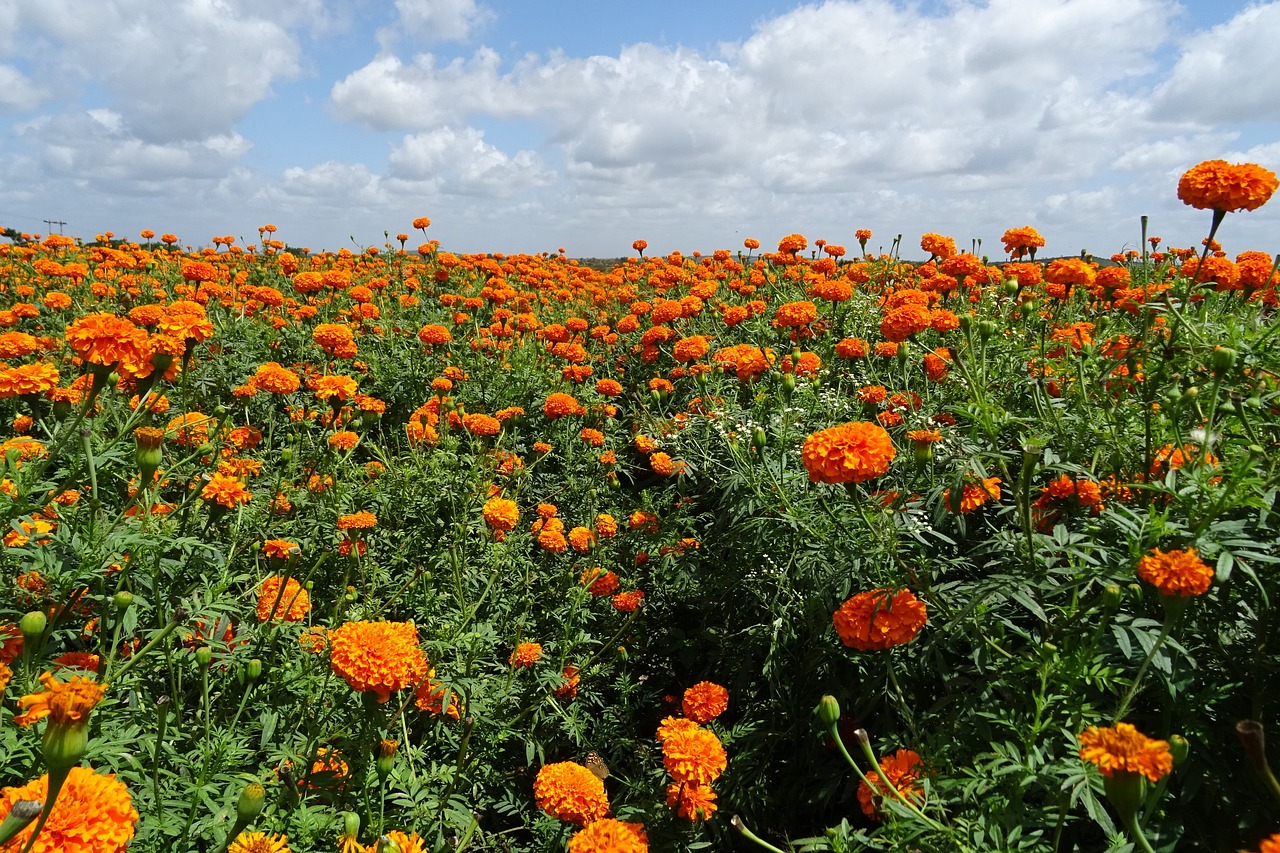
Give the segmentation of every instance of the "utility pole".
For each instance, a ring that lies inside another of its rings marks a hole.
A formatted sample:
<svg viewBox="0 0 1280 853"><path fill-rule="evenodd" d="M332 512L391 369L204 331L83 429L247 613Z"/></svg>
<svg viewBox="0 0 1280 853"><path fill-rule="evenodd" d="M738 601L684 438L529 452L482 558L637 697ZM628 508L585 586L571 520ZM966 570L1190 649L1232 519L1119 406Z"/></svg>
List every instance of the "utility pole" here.
<svg viewBox="0 0 1280 853"><path fill-rule="evenodd" d="M63 234L63 227L67 224L65 221L44 219L43 222L48 226L48 230L51 234L52 229L55 224L59 226L59 234Z"/></svg>

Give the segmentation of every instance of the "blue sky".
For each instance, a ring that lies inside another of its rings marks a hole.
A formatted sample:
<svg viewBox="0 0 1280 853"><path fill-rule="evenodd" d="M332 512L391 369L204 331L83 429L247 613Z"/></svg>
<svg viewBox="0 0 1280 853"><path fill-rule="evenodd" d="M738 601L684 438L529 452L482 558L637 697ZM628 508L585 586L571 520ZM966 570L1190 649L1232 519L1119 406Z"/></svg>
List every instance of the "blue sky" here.
<svg viewBox="0 0 1280 853"><path fill-rule="evenodd" d="M1207 215L1182 206L1174 196L1178 174L1205 158L1256 162L1280 171L1280 68L1271 55L1280 38L1280 3L1137 0L843 0L806 4L754 0L640 3L530 0L299 0L277 5L238 0L0 0L0 225L43 233L45 219L65 219L67 234L171 232L197 247L224 233L254 243L258 226L271 221L290 245L332 249L379 245L422 215L433 219L428 234L453 251L535 252L563 247L577 256L621 256L641 237L657 252L738 248L746 236L770 244L791 231L852 247L854 229L871 228L876 249L900 234L909 248L930 230L995 251L1005 228L1033 224L1047 237L1047 253L1111 253L1135 246L1142 213L1170 246L1196 243L1207 229ZM1229 251L1269 250L1280 229L1279 203L1230 218L1220 234Z"/></svg>

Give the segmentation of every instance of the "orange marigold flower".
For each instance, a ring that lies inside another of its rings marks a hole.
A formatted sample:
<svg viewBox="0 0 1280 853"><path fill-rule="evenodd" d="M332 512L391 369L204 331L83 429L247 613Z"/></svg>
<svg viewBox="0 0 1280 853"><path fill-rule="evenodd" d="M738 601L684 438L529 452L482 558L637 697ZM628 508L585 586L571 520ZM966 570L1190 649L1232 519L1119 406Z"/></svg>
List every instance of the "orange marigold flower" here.
<svg viewBox="0 0 1280 853"><path fill-rule="evenodd" d="M614 572L605 570L599 567L594 567L585 571L579 582L589 584L588 591L594 597L600 597L612 595L616 592L620 584L620 579Z"/></svg>
<svg viewBox="0 0 1280 853"><path fill-rule="evenodd" d="M1223 160L1209 160L1194 166L1181 176L1177 189L1178 198L1194 208L1227 212L1256 209L1266 203L1280 184L1275 173L1255 164L1230 164Z"/></svg>
<svg viewBox="0 0 1280 853"><path fill-rule="evenodd" d="M913 335L931 328L931 314L926 306L916 303L909 303L887 311L882 318L880 325L880 332L887 341L901 342Z"/></svg>
<svg viewBox="0 0 1280 853"><path fill-rule="evenodd" d="M896 455L896 450L887 432L878 425L866 422L853 422L832 427L810 435L802 446L802 461L811 481L831 484L858 483L883 475Z"/></svg>
<svg viewBox="0 0 1280 853"><path fill-rule="evenodd" d="M290 622L302 622L312 608L309 593L297 580L291 577L286 580L279 576L272 576L267 578L259 585L256 612L259 623L274 619Z"/></svg>
<svg viewBox="0 0 1280 853"><path fill-rule="evenodd" d="M704 724L718 717L727 710L729 697L728 692L724 687L709 681L702 681L685 690L682 699L682 710L686 717L700 724Z"/></svg>
<svg viewBox="0 0 1280 853"><path fill-rule="evenodd" d="M428 666L426 656L419 647L417 630L413 622L377 622L360 621L346 623L330 633L331 663L334 672L343 678L355 691L376 693L379 703L388 702L391 692L414 686L427 674Z"/></svg>
<svg viewBox="0 0 1280 853"><path fill-rule="evenodd" d="M561 392L557 392L549 395L544 402L543 412L546 417L556 419L564 416L585 414L586 410L572 395Z"/></svg>
<svg viewBox="0 0 1280 853"><path fill-rule="evenodd" d="M0 660L0 697L2 697L13 674L8 664Z"/></svg>
<svg viewBox="0 0 1280 853"><path fill-rule="evenodd" d="M635 590L616 594L612 600L612 606L620 612L631 613L635 612L643 603L645 596L644 592L640 590Z"/></svg>
<svg viewBox="0 0 1280 853"><path fill-rule="evenodd" d="M921 249L927 252L936 259L944 260L952 257L958 252L953 239L933 232L923 234L920 243Z"/></svg>
<svg viewBox="0 0 1280 853"><path fill-rule="evenodd" d="M979 480L971 476L967 476L962 488L958 503L953 503L951 489L944 489L942 497L944 506L955 512L966 514L974 511L992 500L998 501L1001 497L1000 478L995 477Z"/></svg>
<svg viewBox="0 0 1280 853"><path fill-rule="evenodd" d="M76 319L66 326L64 336L70 346L83 361L103 367L112 367L122 362L136 362L142 359L147 337L146 332L127 319L105 312L95 312Z"/></svg>
<svg viewBox="0 0 1280 853"><path fill-rule="evenodd" d="M253 384L257 389L280 395L289 394L297 391L300 386L300 379L297 374L275 362L267 362L258 367L253 378Z"/></svg>
<svg viewBox="0 0 1280 853"><path fill-rule="evenodd" d="M612 515L605 513L599 513L596 517L594 523L596 533L601 538L610 538L616 535L618 531L618 525L616 520Z"/></svg>
<svg viewBox="0 0 1280 853"><path fill-rule="evenodd" d="M213 473L201 492L201 497L205 500L229 509L248 503L252 499L252 495L239 479L219 473Z"/></svg>
<svg viewBox="0 0 1280 853"><path fill-rule="evenodd" d="M817 318L817 307L812 301L797 301L780 305L771 324L777 328L802 328L814 322Z"/></svg>
<svg viewBox="0 0 1280 853"><path fill-rule="evenodd" d="M1157 587L1163 594L1184 597L1201 595L1209 589L1215 574L1214 570L1199 558L1196 549L1192 548L1181 551L1162 552L1158 548L1139 559L1137 571L1139 577Z"/></svg>
<svg viewBox="0 0 1280 853"><path fill-rule="evenodd" d="M541 644L534 642L522 642L516 646L509 659L509 665L514 668L528 668L542 658L543 648Z"/></svg>
<svg viewBox="0 0 1280 853"><path fill-rule="evenodd" d="M418 335L420 341L429 346L446 344L453 340L451 333L446 327L438 325L426 325L421 328Z"/></svg>
<svg viewBox="0 0 1280 853"><path fill-rule="evenodd" d="M585 826L608 816L610 808L602 780L584 766L572 761L544 765L539 771L534 783L534 792L536 805L550 816L581 826Z"/></svg>
<svg viewBox="0 0 1280 853"><path fill-rule="evenodd" d="M1141 774L1152 782L1157 782L1172 771L1173 760L1167 741L1150 739L1141 733L1131 724L1121 722L1112 727L1091 726L1079 735L1081 759L1097 766L1104 777L1111 777L1117 773Z"/></svg>
<svg viewBox="0 0 1280 853"><path fill-rule="evenodd" d="M714 781L723 771L727 764L727 757L722 744L713 732L696 726L672 732L662 742L664 765L671 777L679 783L704 785Z"/></svg>
<svg viewBox="0 0 1280 853"><path fill-rule="evenodd" d="M17 702L24 713L15 716L14 722L26 727L48 716L50 726L71 727L84 725L91 710L105 695L106 685L81 676L75 676L62 683L47 670L39 678L45 689L41 693L29 694L20 698Z"/></svg>
<svg viewBox="0 0 1280 853"><path fill-rule="evenodd" d="M595 385L595 390L604 396L613 397L621 395L623 391L622 385L615 380L609 379L599 379Z"/></svg>
<svg viewBox="0 0 1280 853"><path fill-rule="evenodd" d="M362 510L351 514L340 515L337 522L337 527L339 530L366 529L372 528L376 526L378 520L376 515L371 512Z"/></svg>
<svg viewBox="0 0 1280 853"><path fill-rule="evenodd" d="M99 774L89 767L76 766L71 768L46 822L30 853L122 853L134 836L134 827L139 818L126 785L111 774ZM0 820L7 816L15 804L24 800L44 801L48 795L48 773L24 786L0 788ZM4 849L15 851L24 850L33 830L33 824L13 838Z"/></svg>
<svg viewBox="0 0 1280 853"><path fill-rule="evenodd" d="M696 361L706 355L709 350L709 338L702 335L695 335L678 340L673 347L673 355L677 361L686 363Z"/></svg>
<svg viewBox="0 0 1280 853"><path fill-rule="evenodd" d="M595 537L593 532L589 528L581 526L575 526L570 532L568 539L570 546L576 551L580 553L585 553L591 549L595 543Z"/></svg>
<svg viewBox="0 0 1280 853"><path fill-rule="evenodd" d="M676 809L677 816L692 821L710 819L718 809L715 801L717 796L709 785L688 784L676 782L668 785L666 803L668 807Z"/></svg>
<svg viewBox="0 0 1280 853"><path fill-rule="evenodd" d="M683 463L674 461L669 455L663 452L655 452L649 456L650 464L654 472L663 477L669 477L676 473L678 470L683 468Z"/></svg>
<svg viewBox="0 0 1280 853"><path fill-rule="evenodd" d="M357 381L352 377L334 374L321 377L315 381L314 393L318 399L326 401L346 401L352 399L357 391Z"/></svg>
<svg viewBox="0 0 1280 853"><path fill-rule="evenodd" d="M499 420L489 415L480 413L469 413L462 416L462 423L465 430L473 435L482 436L492 436L497 434L501 429L502 424Z"/></svg>
<svg viewBox="0 0 1280 853"><path fill-rule="evenodd" d="M842 358L865 358L869 352L868 342L862 339L850 337L843 339L836 344L835 350L837 355Z"/></svg>
<svg viewBox="0 0 1280 853"><path fill-rule="evenodd" d="M338 450L347 451L351 450L358 444L360 437L357 433L347 430L341 430L330 435L327 440L330 447Z"/></svg>
<svg viewBox="0 0 1280 853"><path fill-rule="evenodd" d="M833 622L842 642L847 646L864 651L889 649L912 641L927 622L927 607L909 590L904 588L895 592L887 587L858 593L844 602L833 615Z"/></svg>
<svg viewBox="0 0 1280 853"><path fill-rule="evenodd" d="M519 520L520 515L517 502L499 497L494 497L487 500L482 509L482 513L485 520L493 529L504 532L509 532L515 527Z"/></svg>
<svg viewBox="0 0 1280 853"><path fill-rule="evenodd" d="M884 773L884 778L877 772L867 772L867 782L861 782L857 795L861 809L866 816L874 820L879 821L879 803L888 797L892 796L887 785L891 785L906 797L917 799L923 796L923 789L914 783L920 776L918 769L921 759L917 753L908 749L899 749L894 755L880 757L879 764Z"/></svg>
<svg viewBox="0 0 1280 853"><path fill-rule="evenodd" d="M593 821L570 837L568 844L568 853L647 853L648 849L647 838L640 824L621 821L610 818L606 818Z"/></svg>

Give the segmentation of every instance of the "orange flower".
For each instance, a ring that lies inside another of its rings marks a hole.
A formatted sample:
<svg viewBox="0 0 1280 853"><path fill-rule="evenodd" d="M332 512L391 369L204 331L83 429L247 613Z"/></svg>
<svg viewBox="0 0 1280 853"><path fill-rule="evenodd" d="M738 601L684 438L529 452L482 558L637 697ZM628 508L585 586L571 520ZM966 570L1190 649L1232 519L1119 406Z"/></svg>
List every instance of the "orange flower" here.
<svg viewBox="0 0 1280 853"><path fill-rule="evenodd" d="M612 606L620 612L629 613L635 612L643 603L645 596L644 592L640 590L635 590L616 594L612 599Z"/></svg>
<svg viewBox="0 0 1280 853"><path fill-rule="evenodd" d="M13 674L7 663L0 661L0 697L2 697Z"/></svg>
<svg viewBox="0 0 1280 853"><path fill-rule="evenodd" d="M201 492L201 497L205 500L219 505L228 509L247 503L252 499L252 495L239 479L218 473L213 473Z"/></svg>
<svg viewBox="0 0 1280 853"><path fill-rule="evenodd" d="M357 391L357 381L351 377L339 375L327 375L316 380L314 392L318 399L326 401L344 401L352 399Z"/></svg>
<svg viewBox="0 0 1280 853"><path fill-rule="evenodd" d="M139 818L126 785L111 774L101 775L90 768L77 766L71 768L48 819L30 853L118 853L125 850L134 836L134 826ZM47 797L49 778L46 774L22 787L7 787L0 790L0 820L7 816L16 803L23 800L43 801ZM30 826L9 842L5 849L15 851L24 850L34 827Z"/></svg>
<svg viewBox="0 0 1280 853"><path fill-rule="evenodd" d="M691 821L710 819L718 809L715 802L717 795L709 785L686 784L677 782L668 785L666 803L668 807L675 808L678 816Z"/></svg>
<svg viewBox="0 0 1280 853"><path fill-rule="evenodd" d="M778 307L771 325L777 328L800 328L805 327L817 320L817 307L812 301L798 301L783 304Z"/></svg>
<svg viewBox="0 0 1280 853"><path fill-rule="evenodd" d="M1162 552L1158 548L1138 561L1137 572L1139 577L1157 587L1163 594L1184 597L1200 595L1208 590L1215 576L1214 570L1200 559L1194 547L1181 551Z"/></svg>
<svg viewBox="0 0 1280 853"><path fill-rule="evenodd" d="M347 451L352 450L358 443L360 438L358 434L352 431L346 430L342 430L333 433L328 437L327 442L330 447L336 450Z"/></svg>
<svg viewBox="0 0 1280 853"><path fill-rule="evenodd" d="M910 642L927 622L927 607L909 590L904 588L895 593L885 587L858 593L843 603L832 617L838 634L845 645L863 651L887 649Z"/></svg>
<svg viewBox="0 0 1280 853"><path fill-rule="evenodd" d="M727 764L727 757L722 744L713 732L696 726L672 732L662 742L665 769L679 783L705 785L715 780L724 770Z"/></svg>
<svg viewBox="0 0 1280 853"><path fill-rule="evenodd" d="M852 422L832 427L810 435L802 446L802 461L811 481L831 484L858 483L883 475L896 455L896 451L887 432L880 425L864 422Z"/></svg>
<svg viewBox="0 0 1280 853"><path fill-rule="evenodd" d="M84 726L91 710L105 695L106 684L100 685L95 680L76 675L65 682L60 682L48 671L39 676L46 691L24 696L17 701L24 712L14 718L14 722L23 726L30 725L48 716L50 726Z"/></svg>
<svg viewBox="0 0 1280 853"><path fill-rule="evenodd" d="M1177 195L1184 203L1196 208L1224 212L1243 210L1254 210L1266 203L1280 184L1275 173L1255 164L1230 164L1222 160L1209 160L1196 165L1182 175L1178 184Z"/></svg>
<svg viewBox="0 0 1280 853"><path fill-rule="evenodd" d="M560 391L549 395L543 404L543 414L550 419L555 419L569 415L576 415L585 414L586 410L572 395Z"/></svg>
<svg viewBox="0 0 1280 853"><path fill-rule="evenodd" d="M414 686L427 674L428 664L425 655L419 647L416 626L411 622L377 622L360 621L346 623L330 633L331 666L355 691L376 693L379 703L388 702L391 692Z"/></svg>
<svg viewBox="0 0 1280 853"><path fill-rule="evenodd" d="M879 802L892 795L886 785L892 785L905 796L915 799L923 796L923 789L914 783L919 777L918 766L921 760L919 754L907 749L900 749L892 756L884 756L879 761L880 768L884 771L884 778L877 772L868 772L867 779L871 785L861 781L857 794L862 811L871 819L879 821Z"/></svg>
<svg viewBox="0 0 1280 853"><path fill-rule="evenodd" d="M530 667L542 657L543 651L541 644L534 642L523 642L518 644L509 659L509 665L515 668L523 668Z"/></svg>
<svg viewBox="0 0 1280 853"><path fill-rule="evenodd" d="M1262 841L1259 849L1259 853L1280 853L1280 833L1277 833Z"/></svg>
<svg viewBox="0 0 1280 853"><path fill-rule="evenodd" d="M1079 754L1082 759L1097 766L1103 775L1109 778L1116 774L1141 774L1153 782L1157 782L1172 771L1173 760L1167 741L1151 739L1137 731L1133 725L1121 722L1114 727L1101 727L1091 726L1079 736L1081 747Z"/></svg>
<svg viewBox="0 0 1280 853"><path fill-rule="evenodd" d="M421 328L418 335L420 341L428 346L445 344L452 341L452 336L450 332L446 327L438 325L426 325Z"/></svg>
<svg viewBox="0 0 1280 853"><path fill-rule="evenodd" d="M245 831L239 833L228 848L227 853L292 853L287 843L287 836Z"/></svg>
<svg viewBox="0 0 1280 853"><path fill-rule="evenodd" d="M975 511L991 500L999 501L1001 496L1000 479L995 477L978 480L971 476L966 476L958 504L953 504L951 496L951 490L946 488L943 492L943 505L951 510L964 514Z"/></svg>
<svg viewBox="0 0 1280 853"><path fill-rule="evenodd" d="M704 724L718 717L727 710L729 695L724 687L709 681L702 681L685 690L682 699L682 710L686 717L700 724Z"/></svg>
<svg viewBox="0 0 1280 853"><path fill-rule="evenodd" d="M371 512L362 510L352 514L340 515L337 522L337 526L338 530L369 529L375 527L378 521L377 516Z"/></svg>
<svg viewBox="0 0 1280 853"><path fill-rule="evenodd" d="M494 497L487 500L482 509L482 513L485 520L494 530L502 532L509 532L515 527L519 520L520 515L517 502L499 497Z"/></svg>
<svg viewBox="0 0 1280 853"><path fill-rule="evenodd" d="M281 589L283 577L272 576L265 579L259 586L256 608L257 617L260 622L266 622L274 618L289 622L301 622L311 610L311 603L308 591L295 579L291 577L284 581L282 593Z"/></svg>
<svg viewBox="0 0 1280 853"><path fill-rule="evenodd" d="M586 767L575 762L560 762L542 766L538 773L534 785L535 802L539 808L555 818L583 826L608 816L610 808L602 780Z"/></svg>
<svg viewBox="0 0 1280 853"><path fill-rule="evenodd" d="M647 838L642 825L608 818L604 818L590 823L571 837L568 842L568 853L647 853L648 849Z"/></svg>
<svg viewBox="0 0 1280 853"><path fill-rule="evenodd" d="M136 362L142 359L147 337L146 332L128 320L105 312L94 312L79 318L67 325L64 334L69 345L82 360L91 364L110 368L122 362Z"/></svg>
<svg viewBox="0 0 1280 853"><path fill-rule="evenodd" d="M280 395L295 393L300 388L300 379L297 374L275 362L267 362L258 367L252 380L257 389Z"/></svg>
<svg viewBox="0 0 1280 853"><path fill-rule="evenodd" d="M484 436L496 435L501 429L501 422L490 415L477 413L463 415L462 422L464 429L473 435Z"/></svg>

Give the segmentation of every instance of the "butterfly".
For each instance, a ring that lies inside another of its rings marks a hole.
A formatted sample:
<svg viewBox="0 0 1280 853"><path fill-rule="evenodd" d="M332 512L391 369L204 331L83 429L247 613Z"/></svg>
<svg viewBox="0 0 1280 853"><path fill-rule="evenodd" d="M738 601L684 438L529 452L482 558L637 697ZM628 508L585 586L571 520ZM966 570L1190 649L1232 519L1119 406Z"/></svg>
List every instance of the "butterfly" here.
<svg viewBox="0 0 1280 853"><path fill-rule="evenodd" d="M585 766L598 778L603 781L610 776L610 770L602 758L599 752L593 750L587 753L585 761Z"/></svg>

